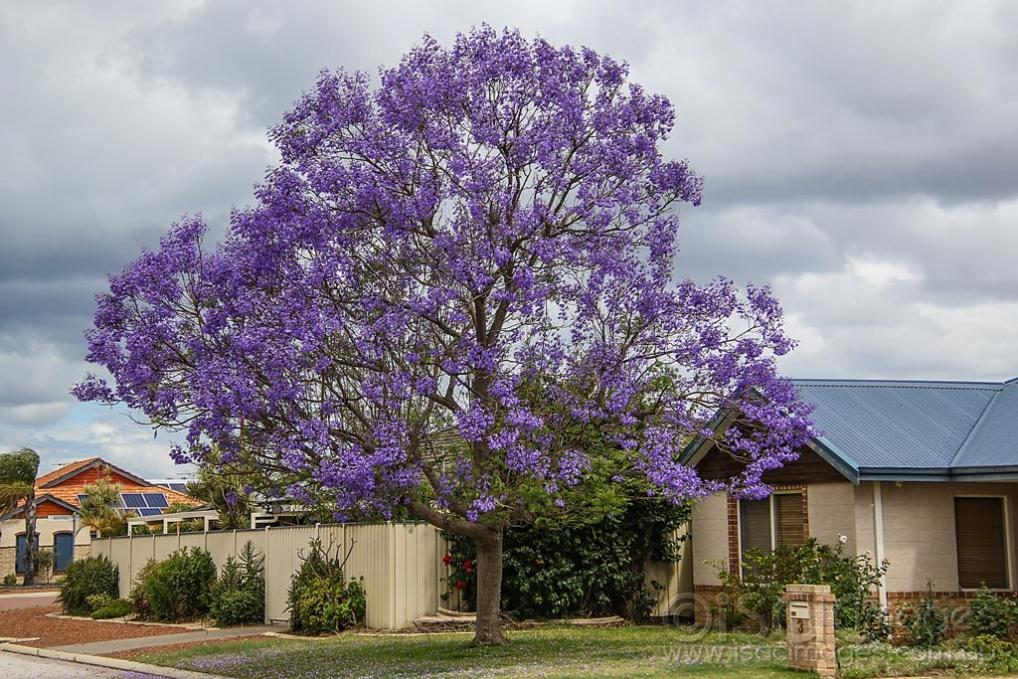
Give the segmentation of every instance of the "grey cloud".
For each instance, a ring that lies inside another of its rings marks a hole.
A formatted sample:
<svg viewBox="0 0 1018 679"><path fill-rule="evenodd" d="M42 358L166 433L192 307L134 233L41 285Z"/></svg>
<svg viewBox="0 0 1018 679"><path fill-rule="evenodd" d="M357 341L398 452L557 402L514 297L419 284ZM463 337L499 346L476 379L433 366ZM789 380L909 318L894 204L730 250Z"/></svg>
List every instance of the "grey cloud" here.
<svg viewBox="0 0 1018 679"><path fill-rule="evenodd" d="M1012 71L1018 57L1018 4L992 1L947 4L739 3L516 2L509 5L446 0L432 3L188 2L175 3L7 4L0 6L0 76L6 95L0 111L0 144L7 170L0 177L0 445L36 444L50 460L100 452L167 474L166 443L116 413L80 415L67 390L86 370L82 337L106 274L120 270L183 213L202 212L220 233L230 208L251 203L251 188L275 157L263 135L324 67L366 70L392 64L426 31L443 40L482 22L514 26L557 43L585 44L630 63L635 80L673 100L678 122L665 152L689 159L707 180L704 206L683 210L678 275L705 279L721 273L741 282L774 283L802 345L782 365L791 373L853 376L1002 377L1015 370L1012 343L1018 300L1018 182L1018 82Z"/></svg>

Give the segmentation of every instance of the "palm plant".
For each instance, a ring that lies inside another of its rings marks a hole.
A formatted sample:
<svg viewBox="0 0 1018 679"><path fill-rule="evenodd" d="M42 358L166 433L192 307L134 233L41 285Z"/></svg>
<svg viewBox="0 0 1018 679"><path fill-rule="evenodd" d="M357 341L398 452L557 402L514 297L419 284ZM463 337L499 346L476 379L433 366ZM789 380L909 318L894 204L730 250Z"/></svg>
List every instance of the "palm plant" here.
<svg viewBox="0 0 1018 679"><path fill-rule="evenodd" d="M38 549L36 530L35 484L40 460L36 452L26 447L20 450L0 455L0 505L7 511L11 511L23 503L25 507L25 532L24 585L34 585L36 553Z"/></svg>
<svg viewBox="0 0 1018 679"><path fill-rule="evenodd" d="M126 519L123 512L119 508L121 487L106 478L99 478L95 483L85 486L83 491L86 497L81 500L79 514L81 523L95 531L101 536L114 536L123 534L126 528Z"/></svg>

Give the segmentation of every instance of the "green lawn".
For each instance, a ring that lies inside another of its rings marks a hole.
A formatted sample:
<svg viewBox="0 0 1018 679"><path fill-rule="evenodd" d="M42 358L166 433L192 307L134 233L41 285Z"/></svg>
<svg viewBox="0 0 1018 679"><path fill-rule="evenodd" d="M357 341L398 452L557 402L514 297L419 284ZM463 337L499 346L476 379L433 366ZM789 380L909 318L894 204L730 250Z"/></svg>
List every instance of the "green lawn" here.
<svg viewBox="0 0 1018 679"><path fill-rule="evenodd" d="M257 679L420 677L536 677L548 678L607 677L797 678L806 676L785 667L785 650L780 642L746 634L713 634L701 642L680 628L657 626L634 626L614 629L551 627L512 632L506 646L494 648L472 648L469 634L417 636L402 635L378 636L350 634L327 640L300 641L271 638L228 642L169 652L154 652L136 658L140 661L234 677ZM972 653L950 658L914 651L882 647L845 645L844 676L853 679L893 675L906 676L947 671L956 674L993 673L994 666Z"/></svg>

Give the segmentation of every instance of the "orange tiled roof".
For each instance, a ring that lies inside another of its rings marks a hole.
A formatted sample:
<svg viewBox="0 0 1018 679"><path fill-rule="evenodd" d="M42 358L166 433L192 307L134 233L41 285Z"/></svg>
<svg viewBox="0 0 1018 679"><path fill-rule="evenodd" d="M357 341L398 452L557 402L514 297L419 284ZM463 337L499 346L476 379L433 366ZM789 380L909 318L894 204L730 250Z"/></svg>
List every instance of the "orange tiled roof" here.
<svg viewBox="0 0 1018 679"><path fill-rule="evenodd" d="M72 462L37 478L36 483L36 496L48 494L76 506L80 505L77 495L84 494L84 488L100 479L108 476L111 481L119 485L122 491L147 490L153 489L165 494L168 502L178 502L196 505L202 504L188 495L161 486L157 486L146 481L97 457Z"/></svg>

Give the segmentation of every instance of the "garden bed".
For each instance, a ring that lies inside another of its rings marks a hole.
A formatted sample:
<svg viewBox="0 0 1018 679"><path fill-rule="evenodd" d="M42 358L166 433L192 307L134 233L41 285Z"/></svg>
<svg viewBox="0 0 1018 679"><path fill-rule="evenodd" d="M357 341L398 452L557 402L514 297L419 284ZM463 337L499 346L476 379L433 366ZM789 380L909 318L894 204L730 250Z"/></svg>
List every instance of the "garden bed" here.
<svg viewBox="0 0 1018 679"><path fill-rule="evenodd" d="M22 642L26 645L42 647L60 646L106 640L161 635L181 632L179 628L161 625L142 625L130 623L106 624L91 619L51 617L50 613L59 612L60 606L42 606L0 612L0 637L31 640Z"/></svg>

